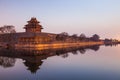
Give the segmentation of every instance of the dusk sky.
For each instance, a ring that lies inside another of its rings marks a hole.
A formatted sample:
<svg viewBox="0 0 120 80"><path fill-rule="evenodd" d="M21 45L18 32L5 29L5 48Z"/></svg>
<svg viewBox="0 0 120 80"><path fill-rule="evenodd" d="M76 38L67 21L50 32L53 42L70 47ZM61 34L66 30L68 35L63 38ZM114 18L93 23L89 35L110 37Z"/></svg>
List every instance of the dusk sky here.
<svg viewBox="0 0 120 80"><path fill-rule="evenodd" d="M83 33L88 36L93 36L91 35L96 34L100 35L101 38L116 38L120 40L120 0L0 0L0 26L7 25L12 25L16 27L17 32L22 32L24 31L23 27L28 23L26 21L30 20L31 17L35 17L40 21L43 26L44 29L43 32L56 33L67 32L70 34L74 34L74 33L79 35L79 34Z"/></svg>

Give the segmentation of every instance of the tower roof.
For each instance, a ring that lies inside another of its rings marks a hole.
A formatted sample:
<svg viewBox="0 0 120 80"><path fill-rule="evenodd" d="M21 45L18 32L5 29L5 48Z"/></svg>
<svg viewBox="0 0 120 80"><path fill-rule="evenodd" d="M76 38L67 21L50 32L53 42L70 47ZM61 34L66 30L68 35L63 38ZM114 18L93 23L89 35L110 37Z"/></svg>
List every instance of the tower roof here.
<svg viewBox="0 0 120 80"><path fill-rule="evenodd" d="M29 23L41 23L34 17L32 17L30 21L26 21Z"/></svg>
<svg viewBox="0 0 120 80"><path fill-rule="evenodd" d="M27 25L25 25L24 30L25 28L26 32L41 32L42 28L43 30L42 25L38 24L41 23L34 17L32 17L28 22L27 20Z"/></svg>
<svg viewBox="0 0 120 80"><path fill-rule="evenodd" d="M27 26L26 24L24 28L26 29L27 28L35 28L40 27L38 28L44 29L41 27L43 26L39 24L40 22L34 17L33 17L28 21L26 22L28 22Z"/></svg>

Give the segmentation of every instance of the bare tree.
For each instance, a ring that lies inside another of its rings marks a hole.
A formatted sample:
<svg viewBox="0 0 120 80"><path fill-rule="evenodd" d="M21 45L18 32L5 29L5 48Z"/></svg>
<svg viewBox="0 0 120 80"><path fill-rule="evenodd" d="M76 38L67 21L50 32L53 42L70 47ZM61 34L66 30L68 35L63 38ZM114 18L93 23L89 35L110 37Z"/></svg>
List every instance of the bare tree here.
<svg viewBox="0 0 120 80"><path fill-rule="evenodd" d="M63 33L57 34L56 39L56 40L61 41L65 41L69 36L70 35L66 32L61 32Z"/></svg>
<svg viewBox="0 0 120 80"><path fill-rule="evenodd" d="M73 34L72 37L73 38L75 39L78 38L77 34Z"/></svg>
<svg viewBox="0 0 120 80"><path fill-rule="evenodd" d="M99 35L95 34L90 38L92 41L99 41L100 39Z"/></svg>
<svg viewBox="0 0 120 80"><path fill-rule="evenodd" d="M0 27L0 33L16 33L15 27L11 25L6 25L2 27Z"/></svg>
<svg viewBox="0 0 120 80"><path fill-rule="evenodd" d="M79 40L84 41L86 40L86 38L85 34L82 33L79 37Z"/></svg>
<svg viewBox="0 0 120 80"><path fill-rule="evenodd" d="M73 41L77 41L78 39L78 35L77 34L73 34L71 37Z"/></svg>

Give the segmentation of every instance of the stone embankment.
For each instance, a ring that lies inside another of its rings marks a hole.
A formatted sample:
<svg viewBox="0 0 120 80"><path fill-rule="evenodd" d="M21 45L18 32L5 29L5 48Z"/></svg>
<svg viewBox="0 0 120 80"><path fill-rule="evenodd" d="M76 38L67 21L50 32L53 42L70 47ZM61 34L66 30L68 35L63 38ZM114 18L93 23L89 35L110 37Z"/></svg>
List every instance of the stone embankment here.
<svg viewBox="0 0 120 80"><path fill-rule="evenodd" d="M78 42L66 43L68 42L63 43L59 43L55 42L56 43L42 44L15 44L15 48L30 48L43 49L57 48L63 48L76 47L81 47L88 46L97 45L101 45L105 43L101 41L98 42Z"/></svg>

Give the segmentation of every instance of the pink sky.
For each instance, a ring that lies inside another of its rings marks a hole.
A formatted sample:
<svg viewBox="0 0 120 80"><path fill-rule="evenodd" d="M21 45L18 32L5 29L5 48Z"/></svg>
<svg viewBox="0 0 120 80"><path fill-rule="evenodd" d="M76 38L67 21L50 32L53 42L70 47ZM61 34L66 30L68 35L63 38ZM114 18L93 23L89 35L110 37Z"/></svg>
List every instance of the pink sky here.
<svg viewBox="0 0 120 80"><path fill-rule="evenodd" d="M13 25L15 26L17 31L19 32L24 31L23 28L25 24L27 24L26 20L27 21L30 20L31 17L35 17L40 21L44 28L43 32L49 32L56 33L67 32L70 34L78 34L78 35L82 33L86 34L88 36L92 36L93 34L97 34L101 36L101 38L116 38L120 40L120 21L120 1L118 0L57 0L50 0L52 1L46 0L35 0L37 1L31 0L29 1L25 0L0 0L0 22L0 26L7 25Z"/></svg>

